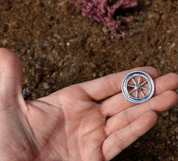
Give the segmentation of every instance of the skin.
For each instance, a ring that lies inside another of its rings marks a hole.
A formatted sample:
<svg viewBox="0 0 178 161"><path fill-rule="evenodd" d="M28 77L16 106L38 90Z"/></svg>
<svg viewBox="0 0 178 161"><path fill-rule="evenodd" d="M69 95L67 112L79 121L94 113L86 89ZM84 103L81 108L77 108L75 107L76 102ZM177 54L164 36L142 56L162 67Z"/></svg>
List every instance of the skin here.
<svg viewBox="0 0 178 161"><path fill-rule="evenodd" d="M165 111L172 107L178 103L178 96L175 91L178 87L178 74L172 73L159 77L157 69L150 67L140 67L118 73L108 75L98 79L78 84L73 85L55 92L45 97L30 101L25 101L22 94L22 79L23 75L22 68L22 64L18 56L9 50L2 48L0 50L0 143L0 160L7 161L56 161L109 161L117 155L153 127L157 120L157 113ZM155 85L155 92L152 98L146 102L141 104L134 104L125 99L121 90L121 83L125 76L132 71L137 71L138 69L147 73L153 78Z"/></svg>

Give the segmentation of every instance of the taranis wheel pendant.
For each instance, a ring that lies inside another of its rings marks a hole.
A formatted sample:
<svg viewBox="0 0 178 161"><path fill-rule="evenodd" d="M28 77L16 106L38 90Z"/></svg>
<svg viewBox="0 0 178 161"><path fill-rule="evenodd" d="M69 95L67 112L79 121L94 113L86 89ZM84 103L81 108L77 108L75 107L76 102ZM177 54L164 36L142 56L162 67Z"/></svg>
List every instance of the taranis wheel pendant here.
<svg viewBox="0 0 178 161"><path fill-rule="evenodd" d="M137 103L142 103L150 99L152 96L154 92L154 83L151 77L146 73L142 71L135 71L130 73L124 78L124 79L122 83L122 91L126 99L130 101L130 102Z"/></svg>

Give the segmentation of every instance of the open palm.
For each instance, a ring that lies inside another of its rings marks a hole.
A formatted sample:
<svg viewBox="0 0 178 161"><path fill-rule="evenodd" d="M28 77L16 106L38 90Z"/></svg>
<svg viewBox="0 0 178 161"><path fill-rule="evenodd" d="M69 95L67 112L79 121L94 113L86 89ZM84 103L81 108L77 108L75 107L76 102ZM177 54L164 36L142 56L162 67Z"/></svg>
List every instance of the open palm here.
<svg viewBox="0 0 178 161"><path fill-rule="evenodd" d="M4 140L0 148L0 158L15 160L55 161L59 160L74 161L93 161L110 160L131 144L150 129L157 122L157 112L163 112L178 103L178 95L173 90L178 89L178 75L173 73L158 78L158 73L156 69L152 67L142 67L114 74L108 75L104 77L84 83L73 85L58 91L48 96L31 101L25 101L21 93L22 69L21 62L15 54L5 49L0 49L0 70L3 71L1 77L1 84L0 117L0 140ZM153 78L155 85L155 92L153 97L145 103L139 104L132 103L125 99L121 91L121 83L125 76L132 71L143 71L147 73Z"/></svg>

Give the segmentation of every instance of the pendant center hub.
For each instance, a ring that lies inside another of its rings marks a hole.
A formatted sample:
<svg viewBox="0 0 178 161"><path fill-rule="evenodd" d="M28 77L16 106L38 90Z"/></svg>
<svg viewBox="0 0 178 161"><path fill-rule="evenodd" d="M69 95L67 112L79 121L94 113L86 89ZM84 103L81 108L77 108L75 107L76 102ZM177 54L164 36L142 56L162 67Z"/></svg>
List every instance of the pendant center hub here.
<svg viewBox="0 0 178 161"><path fill-rule="evenodd" d="M142 87L141 84L137 84L136 83L135 88L137 91L141 91Z"/></svg>

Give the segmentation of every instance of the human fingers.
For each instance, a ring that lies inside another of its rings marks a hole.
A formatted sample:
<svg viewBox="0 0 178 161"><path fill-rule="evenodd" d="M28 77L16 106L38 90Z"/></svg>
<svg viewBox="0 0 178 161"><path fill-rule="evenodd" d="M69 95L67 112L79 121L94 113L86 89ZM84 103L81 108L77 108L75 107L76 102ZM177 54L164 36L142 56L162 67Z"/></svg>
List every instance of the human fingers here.
<svg viewBox="0 0 178 161"><path fill-rule="evenodd" d="M139 67L137 68L136 68L129 70L113 74L108 75L98 79L86 82L79 84L82 89L94 100L99 101L106 98L111 96L117 93L121 92L121 84L123 80L126 75L133 71L140 71L140 70L145 72L149 74L153 79L157 78L159 75L157 69L156 69L152 67Z"/></svg>
<svg viewBox="0 0 178 161"><path fill-rule="evenodd" d="M154 124L156 123L157 119L157 114L153 111L148 111L148 112L144 114L138 118L133 122L127 126L119 130L114 132L106 138L107 139L103 142L102 151L103 149L103 154L105 158L105 160L109 161L130 145L150 129L151 129Z"/></svg>
<svg viewBox="0 0 178 161"><path fill-rule="evenodd" d="M21 96L23 98L21 91L22 87L22 79L23 75L22 68L22 64L18 56L9 50L4 48L0 48L0 90L1 98L0 96L1 102L1 103L3 102L9 105L10 104L15 104L13 103L18 101L14 101L15 98L16 100L18 96ZM4 105L3 107L5 107ZM4 110L3 108L2 110Z"/></svg>
<svg viewBox="0 0 178 161"><path fill-rule="evenodd" d="M130 107L131 107L136 104L129 101L124 97L123 93L119 93L119 94L113 96L107 99L102 102L101 103L101 110L104 116L105 115L106 117L110 117L124 110L129 108ZM174 73L172 73L156 78L154 81L155 87L155 91L153 97L163 93L168 90L176 90L178 87L178 74Z"/></svg>
<svg viewBox="0 0 178 161"><path fill-rule="evenodd" d="M177 92L171 91L170 90L154 97L148 101L142 104L139 104L125 110L107 119L106 126L105 130L107 135L109 135L115 131L116 131L123 128L128 125L134 121L142 115L147 112L152 110L158 112L162 112L172 107L178 103L178 95L175 93Z"/></svg>

